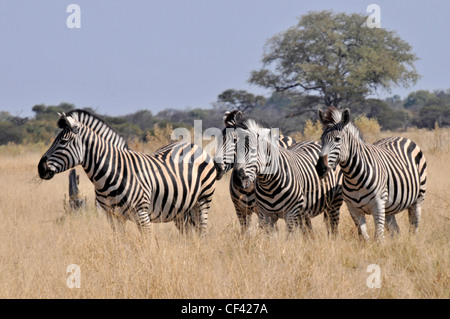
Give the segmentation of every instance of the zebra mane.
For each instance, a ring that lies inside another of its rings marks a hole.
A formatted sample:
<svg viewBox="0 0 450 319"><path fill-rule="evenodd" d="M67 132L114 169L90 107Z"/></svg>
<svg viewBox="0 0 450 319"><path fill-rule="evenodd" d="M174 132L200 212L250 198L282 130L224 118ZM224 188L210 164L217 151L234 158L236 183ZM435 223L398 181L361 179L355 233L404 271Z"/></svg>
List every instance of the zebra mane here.
<svg viewBox="0 0 450 319"><path fill-rule="evenodd" d="M86 127L87 127L97 134L101 138L111 141L116 147L123 149L128 149L128 146L123 136L121 135L113 128L103 120L91 113L85 110L78 109L72 110L65 114L67 117L71 117ZM57 123L61 128L61 120Z"/></svg>
<svg viewBox="0 0 450 319"><path fill-rule="evenodd" d="M256 130L264 128L254 120L252 119L246 119L244 118L240 121L236 122L236 128L239 128L247 130Z"/></svg>
<svg viewBox="0 0 450 319"><path fill-rule="evenodd" d="M242 121L244 117L244 113L243 115L242 111L237 110L234 110L232 111L227 111L223 117L223 118L225 125L226 128L231 128L236 126L237 122Z"/></svg>
<svg viewBox="0 0 450 319"><path fill-rule="evenodd" d="M236 128L240 128L251 132L261 134L262 130L267 130L268 135L263 139L269 143L272 143L272 130L268 128L263 127L263 126L252 119L247 119L243 118L242 120L237 122L236 124Z"/></svg>
<svg viewBox="0 0 450 319"><path fill-rule="evenodd" d="M323 124L328 127L331 127L337 125L342 119L342 111L340 110L334 106L330 106L324 111L323 116Z"/></svg>
<svg viewBox="0 0 450 319"><path fill-rule="evenodd" d="M342 113L343 111L339 109L334 106L329 106L325 111L322 118L322 122L325 128L325 131L329 131L337 129L343 129L341 122L342 120ZM347 128L350 133L351 134L361 140L364 141L363 135L361 131L356 127L352 121L347 124Z"/></svg>

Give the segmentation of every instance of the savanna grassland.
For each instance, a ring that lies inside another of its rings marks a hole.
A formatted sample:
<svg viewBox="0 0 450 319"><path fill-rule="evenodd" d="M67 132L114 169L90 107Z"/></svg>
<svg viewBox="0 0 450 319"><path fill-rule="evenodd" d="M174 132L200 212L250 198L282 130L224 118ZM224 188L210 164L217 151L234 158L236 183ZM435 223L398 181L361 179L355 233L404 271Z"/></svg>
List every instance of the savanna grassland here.
<svg viewBox="0 0 450 319"><path fill-rule="evenodd" d="M418 235L409 235L407 213L403 212L396 216L402 233L394 239L387 235L384 243L373 242L373 219L368 217L369 228L372 240L366 243L358 239L355 227L345 206L342 210L338 237L334 239L328 238L322 216L313 219L314 232L311 239L298 234L287 237L284 220L280 220L277 233L269 235L257 229L255 217L248 233L240 236L240 229L228 191L229 174L218 182L209 216L208 232L205 238L180 235L173 224L154 224L151 236L147 238L140 235L134 223L128 222L125 234L113 233L104 215L99 214L94 207L93 186L79 167L80 193L87 198L87 212L68 214L65 209L68 195L68 172L57 175L51 181L40 181L37 172L37 164L46 147L37 145L9 145L0 147L0 270L0 298L450 298L449 240L450 236L450 130L438 128L432 131L414 129L398 134L413 139L423 148L428 161L428 187ZM77 264L81 269L80 288L69 289L66 283L68 277L67 266ZM371 273L366 270L370 264L379 265L381 273L381 288L369 288L366 282ZM377 138L392 134L383 131ZM140 145L144 150L153 146Z"/></svg>

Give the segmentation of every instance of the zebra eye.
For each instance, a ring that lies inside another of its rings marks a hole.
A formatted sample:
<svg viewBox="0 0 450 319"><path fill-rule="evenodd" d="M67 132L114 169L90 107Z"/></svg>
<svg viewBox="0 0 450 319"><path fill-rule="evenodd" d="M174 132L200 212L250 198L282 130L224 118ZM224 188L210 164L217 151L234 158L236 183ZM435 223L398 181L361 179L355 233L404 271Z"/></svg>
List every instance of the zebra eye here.
<svg viewBox="0 0 450 319"><path fill-rule="evenodd" d="M61 139L60 142L61 145L65 145L70 141L67 139Z"/></svg>
<svg viewBox="0 0 450 319"><path fill-rule="evenodd" d="M341 137L339 136L337 136L334 138L334 142L338 143L339 141L340 143Z"/></svg>

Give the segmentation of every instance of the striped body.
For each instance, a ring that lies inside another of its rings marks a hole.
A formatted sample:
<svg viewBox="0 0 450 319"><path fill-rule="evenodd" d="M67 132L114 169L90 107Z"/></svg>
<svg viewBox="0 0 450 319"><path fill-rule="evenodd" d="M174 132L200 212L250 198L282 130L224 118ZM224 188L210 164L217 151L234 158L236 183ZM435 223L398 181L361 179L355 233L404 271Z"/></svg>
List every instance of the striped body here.
<svg viewBox="0 0 450 319"><path fill-rule="evenodd" d="M379 141L372 145L368 143L355 145L352 151L358 154L357 161L355 157L351 160L341 166L345 177L343 183L345 200L350 203L356 208L362 210L366 213L370 212L371 204L374 199L378 197L382 198L385 202L384 208L386 215L397 213L411 206L419 197L423 197L426 188L420 187L421 183L420 178L424 178L423 171L427 167L421 164L421 173L419 170L420 161L425 160L422 153L415 143L406 138L398 137L391 137Z"/></svg>
<svg viewBox="0 0 450 319"><path fill-rule="evenodd" d="M416 232L419 224L421 208L426 190L426 160L420 148L409 139L401 137L392 137L381 140L373 144L365 142L357 128L350 122L348 110L344 111L344 116L340 110L331 107L326 115L319 115L326 128L322 136L323 147L322 151L321 164L324 168L340 165L343 173L343 194L352 217L360 233L365 239L368 239L364 214L373 215L375 222L375 237L382 239L386 219L386 226L390 231L399 232L394 215L405 209L409 209L410 222L414 232Z"/></svg>
<svg viewBox="0 0 450 319"><path fill-rule="evenodd" d="M97 205L107 212L108 218L114 228L117 221L121 228L125 220L134 220L141 230L148 230L151 222L167 222L174 221L179 229L183 230L186 222L195 226L203 232L206 227L208 210L215 187L216 174L213 163L208 155L198 146L180 142L168 145L149 155L130 150L123 139L105 123L96 117L84 111L73 111L60 120L63 130L43 157L38 165L41 178L50 179L55 174L66 170L80 164L95 187ZM61 144L64 139L68 140Z"/></svg>
<svg viewBox="0 0 450 319"><path fill-rule="evenodd" d="M248 229L250 221L252 214L257 214L260 226L267 224L273 225L279 219L274 215L265 215L258 212L256 200L256 195L254 186L250 187L249 189L245 189L239 186L239 185L234 178L234 174L232 172L232 178L230 178L230 183L229 188L232 201L239 221L242 229L244 231ZM286 136L280 135L277 140L280 148L287 148L295 143L293 139Z"/></svg>
<svg viewBox="0 0 450 319"><path fill-rule="evenodd" d="M280 148L273 144L271 139L261 138L258 132L259 128L257 124L250 120L238 124L237 145L245 138L245 151L238 155L238 159L233 174L233 182L245 189L255 183L256 204L259 212L265 216L267 220L273 221L279 218L285 218L289 232L296 227L303 227L303 221L311 229L310 218L317 216L324 212L329 231L336 235L339 218L339 210L342 203L342 189L339 170L329 172L324 179L320 179L315 170L315 165L319 157L321 146L316 142L306 142L294 144L288 149Z"/></svg>
<svg viewBox="0 0 450 319"><path fill-rule="evenodd" d="M214 191L215 172L207 154L196 145L184 143L175 143L167 146L150 155L140 153L129 150L114 153L104 167L96 174L88 175L95 186L96 198L101 207L106 210L111 210L117 215L132 220L136 218L135 211L147 211L150 222L169 222L192 210L199 200L210 199L211 191ZM113 167L123 168L118 170L110 169Z"/></svg>
<svg viewBox="0 0 450 319"><path fill-rule="evenodd" d="M267 224L274 224L278 218L273 219L268 219L262 214L257 213L256 198L254 187L248 189L244 189L235 182L233 178L230 178L229 191L240 224L243 231L247 230L250 224L252 214L257 214L260 226ZM219 153L223 158L222 165L215 165L219 172L218 175L218 179L220 179L222 175L231 170L232 170L236 161L236 133L235 131L237 123L243 119L243 114L239 111L234 111L230 112L226 112L224 118L225 128L222 133L223 138L222 147L219 151ZM280 135L276 138L280 147L287 148L296 142L291 137Z"/></svg>

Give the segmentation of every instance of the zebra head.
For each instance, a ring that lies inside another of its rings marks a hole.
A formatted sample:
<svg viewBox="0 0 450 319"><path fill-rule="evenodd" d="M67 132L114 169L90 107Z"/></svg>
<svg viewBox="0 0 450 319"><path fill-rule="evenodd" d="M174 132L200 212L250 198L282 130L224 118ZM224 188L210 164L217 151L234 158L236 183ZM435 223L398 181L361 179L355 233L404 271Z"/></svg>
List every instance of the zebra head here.
<svg viewBox="0 0 450 319"><path fill-rule="evenodd" d="M335 107L331 106L324 113L319 108L318 116L325 129L321 137L322 145L322 149L316 166L316 170L320 178L324 177L330 168L333 169L341 162L345 161L348 156L348 134L346 134L350 120L350 111L348 108L343 111L341 111Z"/></svg>
<svg viewBox="0 0 450 319"><path fill-rule="evenodd" d="M216 179L219 180L223 177L223 175L234 167L235 160L236 154L236 124L244 118L242 111L235 111L229 112L228 110L225 114L224 118L225 127L222 131L222 141L220 141L214 158L215 168L216 166L217 175Z"/></svg>
<svg viewBox="0 0 450 319"><path fill-rule="evenodd" d="M279 146L275 139L276 135L272 134L270 129L260 127L252 120L247 120L240 125L236 130L236 162L233 173L233 179L236 185L244 189L248 189L252 187L258 175L263 174L269 174L273 173L273 167L274 159L278 154Z"/></svg>
<svg viewBox="0 0 450 319"><path fill-rule="evenodd" d="M38 165L38 172L41 179L49 180L56 174L67 170L76 166L82 162L83 156L82 157L83 152L81 140L79 132L82 125L77 120L70 116L66 116L66 113L61 114L57 113L61 116L58 122L58 127L62 129L62 130L55 139L50 147L42 157Z"/></svg>

